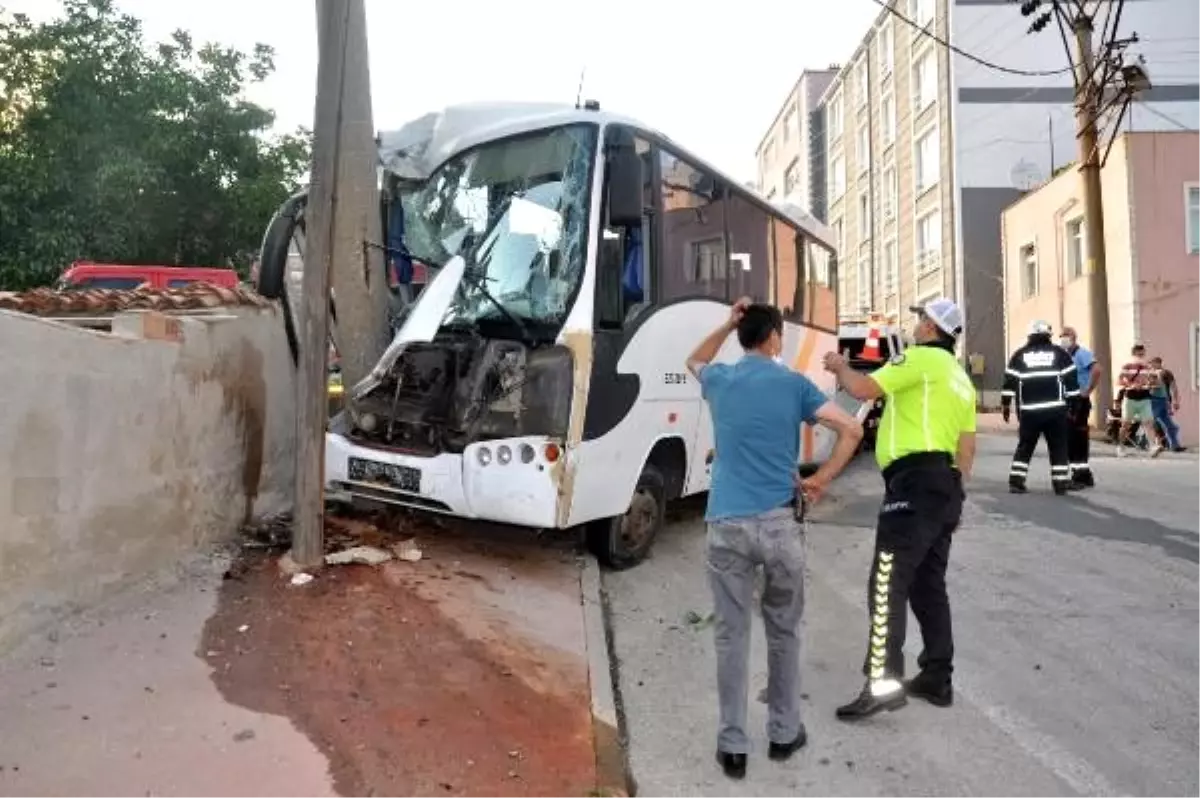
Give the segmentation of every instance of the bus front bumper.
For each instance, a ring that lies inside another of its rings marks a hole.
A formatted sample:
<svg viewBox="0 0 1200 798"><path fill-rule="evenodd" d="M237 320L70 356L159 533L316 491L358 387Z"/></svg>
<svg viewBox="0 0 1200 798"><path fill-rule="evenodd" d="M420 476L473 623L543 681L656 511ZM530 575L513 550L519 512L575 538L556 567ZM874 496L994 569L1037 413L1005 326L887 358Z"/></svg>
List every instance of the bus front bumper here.
<svg viewBox="0 0 1200 798"><path fill-rule="evenodd" d="M538 528L553 528L557 525L560 477L565 471L565 453L552 440L540 436L494 440L469 445L461 454L445 453L430 457L412 455L355 444L339 433L326 433L325 474L327 497L344 501L358 499L419 509L456 516ZM547 457L557 451L557 460Z"/></svg>

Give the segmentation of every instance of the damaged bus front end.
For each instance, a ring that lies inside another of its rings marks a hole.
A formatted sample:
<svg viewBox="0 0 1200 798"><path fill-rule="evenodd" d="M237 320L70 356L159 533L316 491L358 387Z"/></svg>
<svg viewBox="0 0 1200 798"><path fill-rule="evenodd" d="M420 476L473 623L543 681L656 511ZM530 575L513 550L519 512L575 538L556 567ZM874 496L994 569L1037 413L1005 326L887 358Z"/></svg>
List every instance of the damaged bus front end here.
<svg viewBox="0 0 1200 798"><path fill-rule="evenodd" d="M577 122L506 133L476 125L450 137L444 122L392 162L405 182L402 256L422 265L431 276L418 298L403 313L395 337L370 375L348 390L345 410L333 420L326 442L326 482L331 498L373 501L538 528L553 528L564 518L562 481L571 419L575 358L563 335L586 273L587 244L599 125ZM413 162L433 165L418 183Z"/></svg>

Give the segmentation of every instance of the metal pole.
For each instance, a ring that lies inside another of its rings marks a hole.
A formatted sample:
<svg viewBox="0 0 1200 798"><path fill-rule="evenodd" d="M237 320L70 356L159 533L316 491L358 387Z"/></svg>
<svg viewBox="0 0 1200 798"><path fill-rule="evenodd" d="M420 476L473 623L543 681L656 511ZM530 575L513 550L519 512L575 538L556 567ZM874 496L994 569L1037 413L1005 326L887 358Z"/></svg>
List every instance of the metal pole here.
<svg viewBox="0 0 1200 798"><path fill-rule="evenodd" d="M1080 170L1083 183L1087 253L1085 271L1089 286L1090 341L1096 361L1103 370L1104 378L1097 387L1095 406L1101 417L1111 402L1112 370L1106 266L1106 259L1098 134L1098 116L1102 92L1095 76L1092 42L1093 25L1090 17L1080 12L1072 23L1077 51L1076 67L1077 81L1076 116L1078 131Z"/></svg>
<svg viewBox="0 0 1200 798"><path fill-rule="evenodd" d="M317 0L319 62L313 138L313 157L307 211L307 236L301 300L302 308L296 402L296 468L291 558L304 569L320 565L324 555L323 525L324 505L324 443L328 414L327 382L328 378L329 303L337 196L337 185L349 13L348 0Z"/></svg>

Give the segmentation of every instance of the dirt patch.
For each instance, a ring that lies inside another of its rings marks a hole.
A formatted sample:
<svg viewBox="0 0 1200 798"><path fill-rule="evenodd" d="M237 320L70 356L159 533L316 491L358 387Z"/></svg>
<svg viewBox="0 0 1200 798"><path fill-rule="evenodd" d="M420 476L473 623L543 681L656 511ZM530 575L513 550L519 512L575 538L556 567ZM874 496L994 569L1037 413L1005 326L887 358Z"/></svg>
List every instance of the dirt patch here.
<svg viewBox="0 0 1200 798"><path fill-rule="evenodd" d="M228 700L254 710L287 716L328 756L335 789L345 795L585 795L596 787L596 768L586 671L570 655L506 621L502 607L471 597L505 590L503 582L522 578L511 566L526 559L520 556L480 559L477 552L452 538L426 549L429 560L372 567L358 565L326 569L308 587L290 588L269 554L249 550L223 585L217 612L207 623L198 654L214 668L213 681ZM522 570L527 574L574 566L550 552Z"/></svg>

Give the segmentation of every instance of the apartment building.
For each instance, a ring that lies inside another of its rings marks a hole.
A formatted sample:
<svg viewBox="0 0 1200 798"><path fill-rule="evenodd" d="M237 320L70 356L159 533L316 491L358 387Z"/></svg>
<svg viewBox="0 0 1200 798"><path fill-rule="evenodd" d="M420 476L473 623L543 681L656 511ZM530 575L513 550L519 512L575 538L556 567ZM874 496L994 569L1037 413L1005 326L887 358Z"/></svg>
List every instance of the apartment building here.
<svg viewBox="0 0 1200 798"><path fill-rule="evenodd" d="M1144 344L1151 356L1160 356L1176 376L1183 403L1177 415L1185 444L1193 447L1200 438L1200 327L1198 274L1200 270L1200 133L1174 131L1124 133L1116 140L1101 174L1105 211L1106 277L1110 340L1115 363L1125 362L1134 343ZM1051 181L1029 193L1002 213L1007 348L1011 350L1022 344L1034 319L1047 321L1057 330L1073 325L1086 347L1095 339L1089 311L1091 286L1086 273L1086 221L1082 179L1076 170L1065 170Z"/></svg>
<svg viewBox="0 0 1200 798"><path fill-rule="evenodd" d="M839 237L839 310L844 317L871 311L895 314L901 324L910 323L905 308L942 294L956 299L964 308L967 324L963 343L986 404L996 399L1005 361L1000 216L1003 209L1073 160L1076 153L1071 76L1063 72L1067 59L1056 34L1030 35L1017 5L1003 0L895 0L893 7L923 30L885 9L819 100L825 126L827 222ZM1145 0L1127 5L1121 17L1121 34L1139 31L1139 48L1154 84L1122 124L1141 130L1196 126L1200 118L1196 33L1200 20L1194 0ZM938 37L982 59L1038 75L1014 75L979 64L940 45Z"/></svg>
<svg viewBox="0 0 1200 798"><path fill-rule="evenodd" d="M805 70L790 91L756 150L758 170L757 190L769 199L791 202L824 221L824 137L817 103L838 72L837 64L825 70Z"/></svg>

